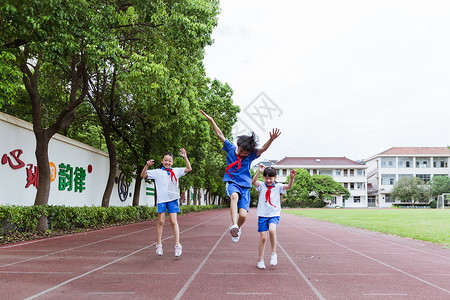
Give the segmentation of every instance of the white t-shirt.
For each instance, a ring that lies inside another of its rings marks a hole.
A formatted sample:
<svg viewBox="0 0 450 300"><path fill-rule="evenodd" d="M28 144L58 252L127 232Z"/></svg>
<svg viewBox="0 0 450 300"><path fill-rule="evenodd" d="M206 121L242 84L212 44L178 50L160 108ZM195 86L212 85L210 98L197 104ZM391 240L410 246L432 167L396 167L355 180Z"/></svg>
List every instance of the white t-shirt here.
<svg viewBox="0 0 450 300"><path fill-rule="evenodd" d="M266 192L268 189L264 182L259 182L259 187L255 186L257 191L259 191L259 196L257 208L257 216L265 217L269 217L280 216L281 211L281 207L280 194L285 194L286 190L283 189L284 184L280 183L275 183L273 188L270 191L270 199L268 202L266 199Z"/></svg>
<svg viewBox="0 0 450 300"><path fill-rule="evenodd" d="M185 175L185 168L172 168L172 169L177 179L176 181L173 177L171 180L171 176L166 170L158 169L147 170L147 179L153 179L155 180L157 196L157 203L162 203L169 202L180 198L180 194L178 186L178 182L180 177Z"/></svg>

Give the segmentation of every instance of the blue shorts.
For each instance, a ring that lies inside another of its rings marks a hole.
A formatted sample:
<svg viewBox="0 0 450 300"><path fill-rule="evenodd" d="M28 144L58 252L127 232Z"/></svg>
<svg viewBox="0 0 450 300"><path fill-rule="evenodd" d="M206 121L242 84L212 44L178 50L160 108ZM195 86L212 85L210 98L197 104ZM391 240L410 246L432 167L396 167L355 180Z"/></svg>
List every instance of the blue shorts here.
<svg viewBox="0 0 450 300"><path fill-rule="evenodd" d="M160 203L157 204L157 212L160 213L165 213L167 208L167 212L170 213L179 213L180 211L178 200L178 199L168 202Z"/></svg>
<svg viewBox="0 0 450 300"><path fill-rule="evenodd" d="M231 198L231 194L236 193L234 192L238 193L239 197L238 204L238 209L241 208L245 209L245 210L249 211L250 203L250 188L240 186L232 182L227 182L226 187L226 195Z"/></svg>
<svg viewBox="0 0 450 300"><path fill-rule="evenodd" d="M269 224L272 223L276 225L279 223L280 217L278 216L274 216L276 217L258 217L258 232L264 232L269 230Z"/></svg>

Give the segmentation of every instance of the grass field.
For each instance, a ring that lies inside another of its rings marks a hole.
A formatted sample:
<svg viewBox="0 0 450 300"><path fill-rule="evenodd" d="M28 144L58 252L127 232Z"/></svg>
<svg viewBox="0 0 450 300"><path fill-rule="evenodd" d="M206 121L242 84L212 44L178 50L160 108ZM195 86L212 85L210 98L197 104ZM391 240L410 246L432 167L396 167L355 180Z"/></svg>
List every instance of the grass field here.
<svg viewBox="0 0 450 300"><path fill-rule="evenodd" d="M288 210L283 210L283 212L344 225L345 226L363 228L369 230L374 231L436 243L448 247L450 243L450 210L436 209L290 209Z"/></svg>

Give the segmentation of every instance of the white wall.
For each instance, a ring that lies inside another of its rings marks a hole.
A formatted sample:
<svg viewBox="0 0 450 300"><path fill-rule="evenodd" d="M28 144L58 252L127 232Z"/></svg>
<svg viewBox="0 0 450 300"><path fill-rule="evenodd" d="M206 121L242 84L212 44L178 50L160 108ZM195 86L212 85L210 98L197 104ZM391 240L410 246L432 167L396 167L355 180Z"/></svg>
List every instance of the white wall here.
<svg viewBox="0 0 450 300"><path fill-rule="evenodd" d="M108 175L109 167L108 154L97 149L57 134L49 142L49 159L56 167L55 177L51 183L51 189L48 204L53 205L78 206L101 206L101 202ZM32 178L36 167L35 148L36 143L31 124L0 112L0 204L20 205L29 206L34 204L36 189L31 180L26 179ZM73 169L82 168L86 172L84 190L75 192L75 186L70 192L67 187L63 190L59 189L59 172L61 171L60 164L70 165ZM118 171L110 202L110 206L131 206L134 190L134 180L128 187L128 193L126 184L118 184L120 171ZM140 193L140 205L154 206L154 195L146 195L146 183L142 182ZM15 150L22 150L21 155ZM32 176L28 177L28 171Z"/></svg>

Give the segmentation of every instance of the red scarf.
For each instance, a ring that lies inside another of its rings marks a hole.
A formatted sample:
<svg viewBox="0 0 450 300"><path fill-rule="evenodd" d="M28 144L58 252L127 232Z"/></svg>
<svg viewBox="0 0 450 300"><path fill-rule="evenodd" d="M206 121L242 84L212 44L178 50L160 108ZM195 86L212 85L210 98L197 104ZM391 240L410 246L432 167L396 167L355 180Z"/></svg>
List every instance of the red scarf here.
<svg viewBox="0 0 450 300"><path fill-rule="evenodd" d="M237 160L229 165L227 167L225 171L231 178L233 178L231 174L230 173L234 172L240 169L241 167L241 160L242 160L240 156L238 154L237 156ZM237 164L238 164L237 168L234 171L228 172L229 169L236 165Z"/></svg>
<svg viewBox="0 0 450 300"><path fill-rule="evenodd" d="M275 187L275 185L267 186L266 184L267 190L265 196L266 197L266 201L264 202L267 202L265 203L270 202L268 203L274 207L277 207L271 203L270 199L271 189Z"/></svg>
<svg viewBox="0 0 450 300"><path fill-rule="evenodd" d="M177 180L176 176L174 172L171 168L168 168L162 167L162 171L163 170L167 171L167 174L171 176L171 179L172 183L174 178L175 178L175 182L176 184Z"/></svg>

